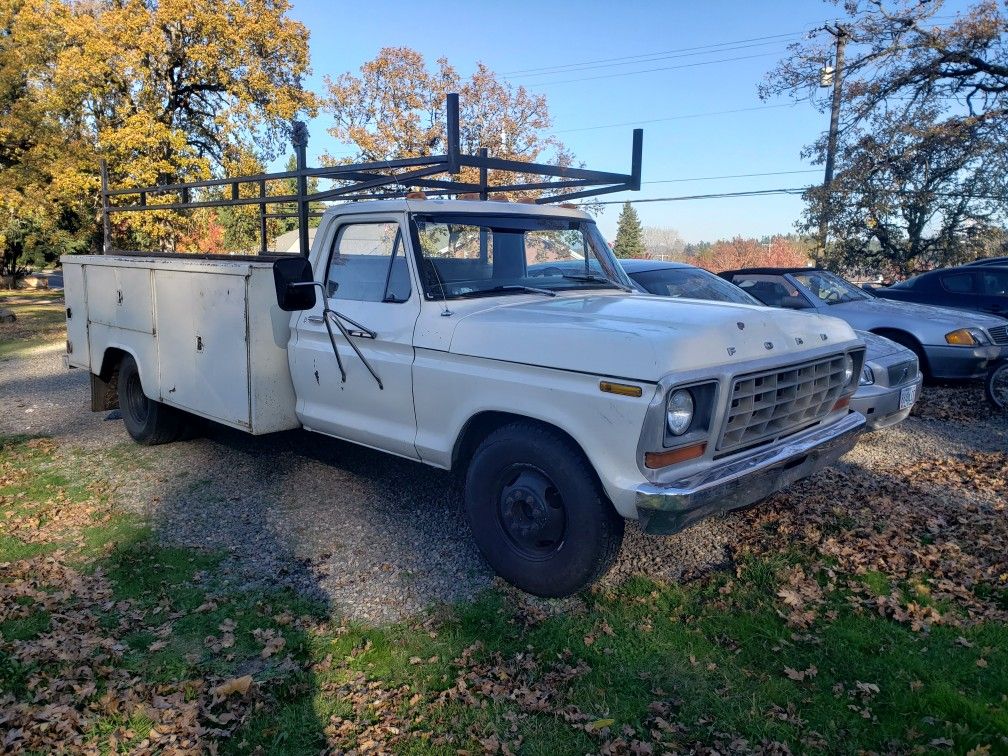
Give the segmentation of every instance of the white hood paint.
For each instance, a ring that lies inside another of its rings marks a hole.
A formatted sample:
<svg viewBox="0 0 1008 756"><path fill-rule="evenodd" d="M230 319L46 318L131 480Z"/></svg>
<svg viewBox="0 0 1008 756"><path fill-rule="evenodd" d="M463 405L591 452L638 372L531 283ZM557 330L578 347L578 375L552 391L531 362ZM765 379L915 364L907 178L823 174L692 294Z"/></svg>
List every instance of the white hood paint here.
<svg viewBox="0 0 1008 756"><path fill-rule="evenodd" d="M837 318L756 306L616 293L581 292L549 298L533 296L467 302L439 325L454 324L447 340L450 353L653 382L673 371L686 371L787 354L796 355L831 344L841 346L858 338L847 324ZM486 306L469 308L479 302Z"/></svg>

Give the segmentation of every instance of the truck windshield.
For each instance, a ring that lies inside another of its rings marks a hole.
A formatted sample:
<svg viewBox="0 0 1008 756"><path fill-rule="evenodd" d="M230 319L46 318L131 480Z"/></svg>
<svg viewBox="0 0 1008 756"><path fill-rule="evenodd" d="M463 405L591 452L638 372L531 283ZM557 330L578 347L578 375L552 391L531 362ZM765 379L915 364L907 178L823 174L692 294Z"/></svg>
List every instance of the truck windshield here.
<svg viewBox="0 0 1008 756"><path fill-rule="evenodd" d="M560 291L579 289L630 289L631 285L592 221L580 219L520 215L418 214L413 217L414 245L418 252L418 264L425 293L429 298L440 299L530 293L553 294Z"/></svg>

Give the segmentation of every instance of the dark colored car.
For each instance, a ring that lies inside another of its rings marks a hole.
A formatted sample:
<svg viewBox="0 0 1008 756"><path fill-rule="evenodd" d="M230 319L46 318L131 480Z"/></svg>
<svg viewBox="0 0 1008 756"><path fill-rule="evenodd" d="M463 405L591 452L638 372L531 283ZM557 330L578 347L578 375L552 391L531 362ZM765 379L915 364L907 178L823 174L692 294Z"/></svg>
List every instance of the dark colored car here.
<svg viewBox="0 0 1008 756"><path fill-rule="evenodd" d="M991 257L978 259L965 264L967 266L983 266L990 265L1003 266L1008 265L1008 256L1003 256L999 257Z"/></svg>
<svg viewBox="0 0 1008 756"><path fill-rule="evenodd" d="M936 379L983 379L990 364L1000 356L1004 346L1008 345L1008 320L991 315L913 302L898 302L876 297L831 272L816 268L751 268L720 273L721 277L734 283L767 305L827 314L845 320L855 329L872 332L897 342L914 351L926 376Z"/></svg>
<svg viewBox="0 0 1008 756"><path fill-rule="evenodd" d="M868 290L877 297L983 312L1004 317L1008 315L1008 265L995 264L972 265L936 270L918 275L888 287L874 287Z"/></svg>

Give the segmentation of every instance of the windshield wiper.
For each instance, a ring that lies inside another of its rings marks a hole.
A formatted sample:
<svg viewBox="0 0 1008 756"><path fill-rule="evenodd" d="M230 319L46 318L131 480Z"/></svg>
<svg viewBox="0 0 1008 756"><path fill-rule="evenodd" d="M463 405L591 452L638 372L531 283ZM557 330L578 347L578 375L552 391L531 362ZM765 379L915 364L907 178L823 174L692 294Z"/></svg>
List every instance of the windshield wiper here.
<svg viewBox="0 0 1008 756"><path fill-rule="evenodd" d="M499 291L523 291L530 294L541 294L544 296L556 296L556 291L551 291L547 288L539 288L535 286L523 286L519 283L509 284L502 286L496 286L483 290L493 293Z"/></svg>
<svg viewBox="0 0 1008 756"><path fill-rule="evenodd" d="M593 282L605 284L619 289L628 292L633 290L609 278L592 274L571 274L565 273L561 276L566 279L588 282Z"/></svg>

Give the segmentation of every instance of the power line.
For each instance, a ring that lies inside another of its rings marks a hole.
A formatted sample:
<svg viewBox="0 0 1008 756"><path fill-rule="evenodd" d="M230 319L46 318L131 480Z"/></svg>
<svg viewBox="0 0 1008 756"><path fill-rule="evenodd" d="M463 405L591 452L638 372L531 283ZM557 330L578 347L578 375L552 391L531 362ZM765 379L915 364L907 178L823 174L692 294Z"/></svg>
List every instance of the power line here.
<svg viewBox="0 0 1008 756"><path fill-rule="evenodd" d="M777 51L733 57L676 65L609 74L554 81L534 83L528 86L538 88L553 85L622 77L639 74L682 69L714 64L738 61L778 55Z"/></svg>
<svg viewBox="0 0 1008 756"><path fill-rule="evenodd" d="M642 54L584 61L557 65L508 71L501 74L506 77L514 75L551 71L560 72L569 68L598 63L609 63L640 58L648 58L654 56L665 55L718 48L732 45L791 37L806 33L806 31L802 31L757 37L683 48L679 48Z"/></svg>
<svg viewBox="0 0 1008 756"><path fill-rule="evenodd" d="M668 54L657 54L632 60L599 63L591 65L580 64L575 67L507 76L504 78L513 79L521 79L567 73L574 73L602 68L611 68L617 66L625 66L657 62L672 59L714 54L763 47L780 45L782 40L770 40L770 41L736 45L729 45L712 49L689 52L680 52Z"/></svg>
<svg viewBox="0 0 1008 756"><path fill-rule="evenodd" d="M672 116L652 119L583 127L553 130L553 133L565 133L640 125L710 116L731 114L787 107L794 107L795 103L782 103L776 104L764 105L718 111L713 111Z"/></svg>
<svg viewBox="0 0 1008 756"><path fill-rule="evenodd" d="M798 170L777 171L728 175L710 176L644 181L643 184L657 184L687 182L726 179L787 175L814 173L818 173L820 169L802 169Z"/></svg>
<svg viewBox="0 0 1008 756"><path fill-rule="evenodd" d="M776 190L753 190L749 192L721 192L711 195L683 195L679 197L656 197L643 200L611 200L599 203L589 203L593 205L623 205L627 203L634 205L640 205L644 203L669 203L682 202L686 200L720 200L731 197L766 197L770 195L801 195L807 188L798 186L793 188L776 188Z"/></svg>

